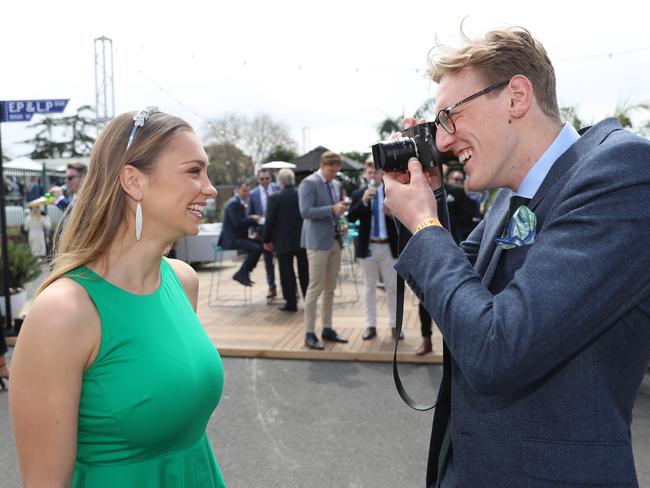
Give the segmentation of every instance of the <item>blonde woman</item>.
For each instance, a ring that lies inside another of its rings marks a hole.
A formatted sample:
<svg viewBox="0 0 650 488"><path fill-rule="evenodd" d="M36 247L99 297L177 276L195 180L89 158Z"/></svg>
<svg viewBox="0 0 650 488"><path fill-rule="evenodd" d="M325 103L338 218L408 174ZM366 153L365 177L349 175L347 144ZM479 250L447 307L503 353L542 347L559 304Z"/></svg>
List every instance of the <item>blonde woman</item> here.
<svg viewBox="0 0 650 488"><path fill-rule="evenodd" d="M52 272L43 283L22 328L12 361L10 405L24 486L89 487L225 487L205 432L206 425L221 396L223 381L222 361L196 317L198 282L195 272L186 264L163 256L171 243L184 236L197 233L207 198L217 195L205 172L209 161L198 137L185 121L149 107L138 114L129 113L118 116L105 127L93 149L88 175L62 234Z"/></svg>

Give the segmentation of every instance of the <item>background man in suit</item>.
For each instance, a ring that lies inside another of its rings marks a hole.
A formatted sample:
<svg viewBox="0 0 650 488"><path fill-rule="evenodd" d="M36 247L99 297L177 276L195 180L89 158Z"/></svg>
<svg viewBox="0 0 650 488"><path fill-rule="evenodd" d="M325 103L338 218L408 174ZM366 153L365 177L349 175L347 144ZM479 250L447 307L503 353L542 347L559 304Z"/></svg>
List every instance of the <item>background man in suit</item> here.
<svg viewBox="0 0 650 488"><path fill-rule="evenodd" d="M64 189L60 186L54 186L50 188L49 193L53 194L55 198L55 204L62 210L66 210L69 205L73 204L76 200L77 195L83 183L87 170L87 166L79 162L70 163L66 166L65 183L66 189L68 196L65 196Z"/></svg>
<svg viewBox="0 0 650 488"><path fill-rule="evenodd" d="M327 150L321 156L320 168L302 181L299 187L299 199L300 213L304 220L301 235L301 246L306 249L309 263L309 284L305 301L304 323L305 327L305 344L311 349L324 349L323 345L315 333L316 308L318 299L322 292L322 339L336 342L348 342L332 328L332 310L334 293L341 261L342 237L343 230L339 224L339 217L348 209L343 200L341 185L335 178L342 165L341 157L337 154Z"/></svg>
<svg viewBox="0 0 650 488"><path fill-rule="evenodd" d="M257 174L257 180L259 184L250 193L248 205L248 215L258 215L266 218L267 203L269 196L278 191L277 186L271 182L271 177L270 172L266 169L260 169ZM264 250L263 254L268 287L267 299L273 299L277 294L275 279L273 256L273 252ZM264 225L257 225L253 227L253 239L262 242L264 231Z"/></svg>
<svg viewBox="0 0 650 488"><path fill-rule="evenodd" d="M637 486L630 434L632 408L650 358L650 250L638 245L650 239L650 142L623 129L617 119L606 119L581 135L560 120L553 67L542 45L521 27L489 32L483 39L468 40L464 48L431 58L430 77L438 84L436 145L441 152L452 152L466 168L469 191L504 187L485 218L459 248L437 220L437 208L428 184L437 185L415 159L409 162L410 184L400 175L385 175L386 204L413 235L398 261L396 269L423 302L439 327L448 347L431 439L427 486L535 487L558 486Z"/></svg>
<svg viewBox="0 0 650 488"><path fill-rule="evenodd" d="M348 216L349 222L360 220L359 233L355 248L355 254L361 261L364 272L365 303L367 326L362 337L364 341L375 337L377 320L376 311L376 288L381 274L385 287L390 328L395 339L396 311L396 274L394 266L398 253L398 243L396 226L390 214L383 206L384 190L381 180L382 173L376 171L372 159L366 161L364 170L366 183L352 194L352 201Z"/></svg>
<svg viewBox="0 0 650 488"><path fill-rule="evenodd" d="M456 169L450 169L446 175L446 181L445 188L450 220L450 230L455 241L459 243L466 239L481 219L478 204L466 194L464 187L465 177L463 171Z"/></svg>
<svg viewBox="0 0 650 488"><path fill-rule="evenodd" d="M305 299L309 282L308 262L306 250L300 246L301 233L303 220L300 214L298 194L295 188L295 175L291 169L281 169L278 174L278 180L281 190L269 197L264 228L264 247L266 251L277 254L283 296L286 301L285 305L279 308L283 311L292 312L297 311L296 277L293 266L293 261L295 256L298 267L298 274L303 297Z"/></svg>
<svg viewBox="0 0 650 488"><path fill-rule="evenodd" d="M250 187L246 181L241 181L235 186L234 196L229 199L225 207L221 232L218 243L225 250L236 249L245 251L247 255L239 270L233 275L233 279L245 286L250 286L254 284L250 279L250 274L256 265L263 250L261 244L257 241L248 237L249 228L260 222L261 216L255 214L247 216L246 208Z"/></svg>

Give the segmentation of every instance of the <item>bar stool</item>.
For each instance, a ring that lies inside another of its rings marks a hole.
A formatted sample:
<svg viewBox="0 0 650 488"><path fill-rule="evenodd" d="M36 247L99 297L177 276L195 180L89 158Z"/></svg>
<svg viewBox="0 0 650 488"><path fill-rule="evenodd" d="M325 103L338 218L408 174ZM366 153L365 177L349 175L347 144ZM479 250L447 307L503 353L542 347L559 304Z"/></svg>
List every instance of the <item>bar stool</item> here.
<svg viewBox="0 0 650 488"><path fill-rule="evenodd" d="M224 254L237 251L224 250L221 246L218 245L218 241L214 240L212 244L214 253L214 260L209 289L208 303L209 307L243 307L248 306L252 299L252 287L237 285L243 287L243 298L237 298L229 296L225 297L220 295L221 273L223 268ZM215 286L215 273L216 275L216 291L213 296L213 289Z"/></svg>

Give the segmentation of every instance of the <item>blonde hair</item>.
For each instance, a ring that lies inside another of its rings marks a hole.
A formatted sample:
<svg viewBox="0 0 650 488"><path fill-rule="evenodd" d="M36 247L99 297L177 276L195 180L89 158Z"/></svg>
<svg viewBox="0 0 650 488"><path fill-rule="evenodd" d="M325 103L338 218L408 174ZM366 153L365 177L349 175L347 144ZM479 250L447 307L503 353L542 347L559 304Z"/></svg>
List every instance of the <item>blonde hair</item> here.
<svg viewBox="0 0 650 488"><path fill-rule="evenodd" d="M287 168L282 168L278 173L278 180L282 182L286 186L295 186L295 173L291 169Z"/></svg>
<svg viewBox="0 0 650 488"><path fill-rule="evenodd" d="M464 46L456 49L445 45L436 40L436 44L429 54L429 68L426 75L435 82L439 82L445 73L453 73L469 67L476 69L482 76L486 84L490 85L511 79L514 75L523 75L531 81L536 98L541 108L546 115L558 121L561 120L557 101L555 72L552 64L542 44L534 38L528 30L522 27L512 27L505 29L489 31L483 38L473 39L466 35L461 22L460 31Z"/></svg>
<svg viewBox="0 0 650 488"><path fill-rule="evenodd" d="M128 164L147 174L154 173L155 163L178 132L192 129L188 123L177 117L160 112L152 114L143 126L138 128L132 143L127 150L127 143L134 124L133 118L136 112L128 112L120 115L111 121L102 131L91 153L90 165L80 192L64 224L62 232L57 231L57 244L51 272L42 283L36 293L39 293L64 274L90 262L99 261L105 256L118 233L128 219L127 197L119 182L119 175L124 166Z"/></svg>

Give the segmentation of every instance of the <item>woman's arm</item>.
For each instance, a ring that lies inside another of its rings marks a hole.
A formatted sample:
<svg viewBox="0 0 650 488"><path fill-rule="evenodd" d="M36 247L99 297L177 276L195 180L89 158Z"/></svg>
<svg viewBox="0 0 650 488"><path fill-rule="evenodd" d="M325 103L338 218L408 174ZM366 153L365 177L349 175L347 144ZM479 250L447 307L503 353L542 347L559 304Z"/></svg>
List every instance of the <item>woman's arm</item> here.
<svg viewBox="0 0 650 488"><path fill-rule="evenodd" d="M35 299L23 324L13 357L11 377L10 408L23 482L26 488L43 486L60 487L70 487L76 458L78 412L82 378L85 369L93 362L98 350L101 336L100 319L90 298L81 286L69 278L61 278L52 284Z"/></svg>

